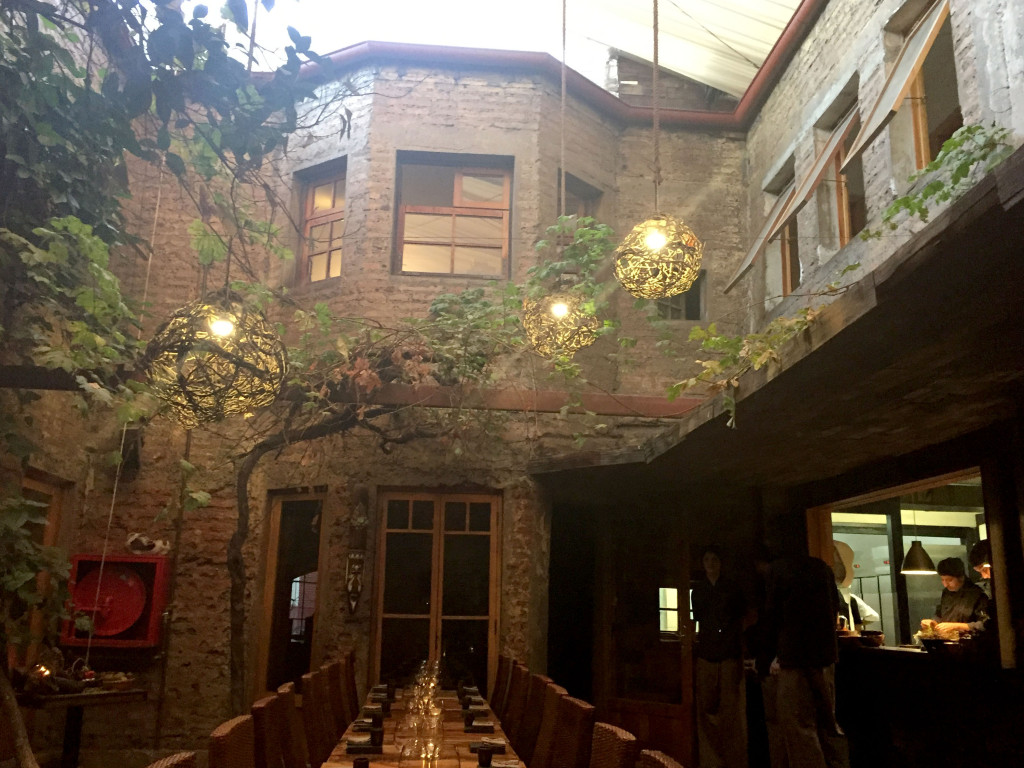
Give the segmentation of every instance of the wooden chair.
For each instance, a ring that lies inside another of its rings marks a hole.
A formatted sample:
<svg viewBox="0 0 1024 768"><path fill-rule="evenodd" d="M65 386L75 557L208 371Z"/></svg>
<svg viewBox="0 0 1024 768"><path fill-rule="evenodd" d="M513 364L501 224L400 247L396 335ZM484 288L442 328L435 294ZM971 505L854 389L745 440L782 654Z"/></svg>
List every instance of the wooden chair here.
<svg viewBox="0 0 1024 768"><path fill-rule="evenodd" d="M355 650L349 650L343 658L343 697L351 717L350 722L358 718L361 710L361 706L356 683L355 662Z"/></svg>
<svg viewBox="0 0 1024 768"><path fill-rule="evenodd" d="M636 764L636 768L684 768L681 764L663 752L654 750L642 750Z"/></svg>
<svg viewBox="0 0 1024 768"><path fill-rule="evenodd" d="M254 752L254 727L252 715L242 715L222 723L211 734L209 740L209 755L208 764L209 768L254 768L255 763Z"/></svg>
<svg viewBox="0 0 1024 768"><path fill-rule="evenodd" d="M335 661L324 665L320 669L324 675L326 683L326 689L330 705L330 712L334 728L334 735L337 739L343 733L354 718L348 711L344 696L343 661Z"/></svg>
<svg viewBox="0 0 1024 768"><path fill-rule="evenodd" d="M491 709L499 720L504 720L511 668L511 659L507 656L500 654L498 658L498 664L494 684L491 689L489 701Z"/></svg>
<svg viewBox="0 0 1024 768"><path fill-rule="evenodd" d="M283 732L286 726L286 717L285 702L275 694L256 701L251 708L254 730L254 748L255 768L281 768L284 759Z"/></svg>
<svg viewBox="0 0 1024 768"><path fill-rule="evenodd" d="M323 699L321 684L322 676L319 670L302 675L302 717L311 768L318 768L328 757L333 747L333 741L328 731L324 709L327 704Z"/></svg>
<svg viewBox="0 0 1024 768"><path fill-rule="evenodd" d="M528 693L529 673L525 665L514 661L512 668L508 699L504 717L501 721L502 727L514 748L519 736L519 727L525 711Z"/></svg>
<svg viewBox="0 0 1024 768"><path fill-rule="evenodd" d="M554 683L548 676L535 674L530 676L526 708L520 723L517 743L512 744L517 754L523 762L530 766L533 757L542 721L544 693L548 685Z"/></svg>
<svg viewBox="0 0 1024 768"><path fill-rule="evenodd" d="M542 707L541 724L531 762L529 768L562 768L562 766L556 766L552 759L554 753L555 731L557 726L558 704L561 699L567 695L566 689L553 683L549 683L545 689L542 700L538 704Z"/></svg>
<svg viewBox="0 0 1024 768"><path fill-rule="evenodd" d="M590 768L634 768L639 751L639 743L634 735L623 729L607 723L596 722L594 725L590 761Z"/></svg>
<svg viewBox="0 0 1024 768"><path fill-rule="evenodd" d="M196 752L180 752L155 761L149 764L146 768L196 768L197 764Z"/></svg>
<svg viewBox="0 0 1024 768"><path fill-rule="evenodd" d="M290 682L284 684L278 688L278 697L283 701L283 711L285 726L282 730L283 742L282 746L283 754L284 768L307 768L310 761L302 717L297 705L294 683Z"/></svg>
<svg viewBox="0 0 1024 768"><path fill-rule="evenodd" d="M556 721L550 765L560 768L589 768L595 717L595 707L583 700L565 695L558 700Z"/></svg>

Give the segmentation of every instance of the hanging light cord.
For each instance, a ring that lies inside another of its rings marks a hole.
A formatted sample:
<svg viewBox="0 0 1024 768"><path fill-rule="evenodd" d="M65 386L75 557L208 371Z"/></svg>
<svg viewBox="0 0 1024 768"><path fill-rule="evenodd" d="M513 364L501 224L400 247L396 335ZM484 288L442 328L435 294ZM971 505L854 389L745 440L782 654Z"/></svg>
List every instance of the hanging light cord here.
<svg viewBox="0 0 1024 768"><path fill-rule="evenodd" d="M101 554L96 589L92 606L94 610L93 620L90 624L86 646L85 665L88 668L95 628L95 610L98 606L108 548L114 510L116 503L119 484L122 472L122 461L119 461L115 473L110 505ZM163 168L160 167L157 188L157 196L154 208L154 215L149 242L150 246L144 282L142 302L144 306L148 299L148 295L153 257L152 245L154 241L159 218L162 196L162 186ZM123 458L128 426L126 422L122 427L119 452ZM142 330L141 325L137 331L137 338L141 340Z"/></svg>
<svg viewBox="0 0 1024 768"><path fill-rule="evenodd" d="M560 190L561 214L564 218L567 214L566 185L566 168L565 127L567 81L566 64L566 40L567 18L567 0L562 0L562 39L561 72L560 136Z"/></svg>
<svg viewBox="0 0 1024 768"><path fill-rule="evenodd" d="M655 212L660 211L659 194L659 188L661 180L660 150L659 131L660 131L658 93L659 45L659 5L658 0L653 0L653 50L652 73L652 116L653 124L654 180L654 194Z"/></svg>

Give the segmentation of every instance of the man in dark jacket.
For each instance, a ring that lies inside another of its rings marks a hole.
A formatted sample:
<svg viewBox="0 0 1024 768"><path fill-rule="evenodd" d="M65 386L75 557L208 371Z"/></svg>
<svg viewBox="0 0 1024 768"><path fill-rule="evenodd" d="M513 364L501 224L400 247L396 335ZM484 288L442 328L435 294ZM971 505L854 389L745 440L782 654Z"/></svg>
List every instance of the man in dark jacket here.
<svg viewBox="0 0 1024 768"><path fill-rule="evenodd" d="M706 578L694 587L692 595L693 615L699 626L697 640L697 725L700 768L747 768L746 706L742 651L742 624L745 611L745 602L742 592L735 583L721 575L721 559L717 548L710 547L701 556Z"/></svg>
<svg viewBox="0 0 1024 768"><path fill-rule="evenodd" d="M839 597L832 568L821 560L804 555L777 558L771 565L768 581L767 612L777 638L777 656L772 665L773 673L778 675L778 718L792 768L845 768L849 763L846 738L835 719L834 665L838 656L835 630L839 605Z"/></svg>

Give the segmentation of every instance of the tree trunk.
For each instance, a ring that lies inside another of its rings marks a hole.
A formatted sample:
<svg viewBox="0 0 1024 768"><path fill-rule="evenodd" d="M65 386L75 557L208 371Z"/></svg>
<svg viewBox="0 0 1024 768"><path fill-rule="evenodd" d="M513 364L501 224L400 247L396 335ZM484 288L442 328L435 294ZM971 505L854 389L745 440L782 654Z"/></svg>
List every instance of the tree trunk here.
<svg viewBox="0 0 1024 768"><path fill-rule="evenodd" d="M6 674L0 670L0 718L8 722L12 733L15 750L15 768L40 768L36 760L31 748L21 711L17 704L15 693Z"/></svg>

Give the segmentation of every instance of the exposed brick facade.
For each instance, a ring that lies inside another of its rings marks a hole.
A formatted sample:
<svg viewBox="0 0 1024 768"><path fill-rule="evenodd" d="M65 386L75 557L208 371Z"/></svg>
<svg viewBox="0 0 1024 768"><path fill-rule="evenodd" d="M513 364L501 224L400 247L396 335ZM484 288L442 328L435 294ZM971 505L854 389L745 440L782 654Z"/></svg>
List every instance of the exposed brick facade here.
<svg viewBox="0 0 1024 768"><path fill-rule="evenodd" d="M559 85L544 74L380 62L347 72L343 104L353 115L347 128L336 111L313 130L297 134L274 163L294 221L301 211L296 175L343 156L347 164L346 233L341 277L309 285L298 279L294 263L256 258L270 283L288 286L300 306L324 300L346 314L390 319L423 314L433 296L474 282L393 274L396 154L405 150L512 157L511 278L520 281L535 262L533 245L557 214L560 120ZM510 419L490 438L457 455L435 441L421 440L383 453L370 433L352 433L290 448L265 458L250 483L251 526L246 554L249 670L258 644L270 495L283 489L326 486L314 664L354 646L360 685L366 684L374 608L381 488L486 488L502 496L500 649L543 670L546 652L549 509L524 467L536 455L570 450L577 425L552 414ZM868 103L880 89L893 54L882 27L901 3L896 0L844 0L828 4L747 133L665 128L661 136L661 209L682 216L704 241L708 279L706 319L736 332L764 321L764 258L729 294L724 291L772 203L762 189L792 155L797 177L811 164L822 137L816 125L847 82L857 77L860 104ZM241 426L230 423L194 432L188 456L200 470L189 484L213 494L211 506L187 513L182 524L166 672L151 656L110 657L110 664L134 664L151 693L151 702L116 719L86 716L83 766L109 765L114 753L128 765L143 765L150 749L202 748L211 729L229 716L227 543L235 526L234 455ZM164 418L145 428L141 470L119 485L107 536L113 477L102 456L118 446L119 434L109 413L80 421L68 395L50 393L38 410L43 453L32 458L35 468L72 483L60 538L72 553L120 549L129 531L174 541L174 515L160 515L180 494L179 460L185 456L186 434ZM952 28L964 122L995 121L1024 133L1024 23L1014 0L952 0ZM200 281L188 243L187 225L196 215L173 179L148 167L136 168L131 211L136 232L153 241L153 265L126 253L116 265L128 292L151 302L144 332L150 333L174 308L199 295ZM603 193L598 216L621 234L653 210L651 130L621 124L573 98L566 111L566 170ZM692 359L664 359L654 348L655 335L633 315L632 299L619 292L612 302L625 334L641 338L627 363L606 340L578 355L586 377L610 392L657 394L694 371ZM890 255L902 233L869 244L856 240L838 254L829 251L819 225L819 206L811 203L799 213L800 232L814 246L804 248L806 285L823 286L845 263L860 262L865 273ZM357 485L371 491L364 590L357 612L349 615L343 585ZM893 196L886 131L863 154L869 219L876 219ZM587 448L634 447L665 425L654 420L616 417L591 433ZM526 382L543 380L545 370L535 355L514 361ZM159 745L154 742L159 696L164 706ZM772 312L792 311L803 299L790 297ZM40 716L36 739L54 735ZM694 323L677 320L681 339Z"/></svg>

